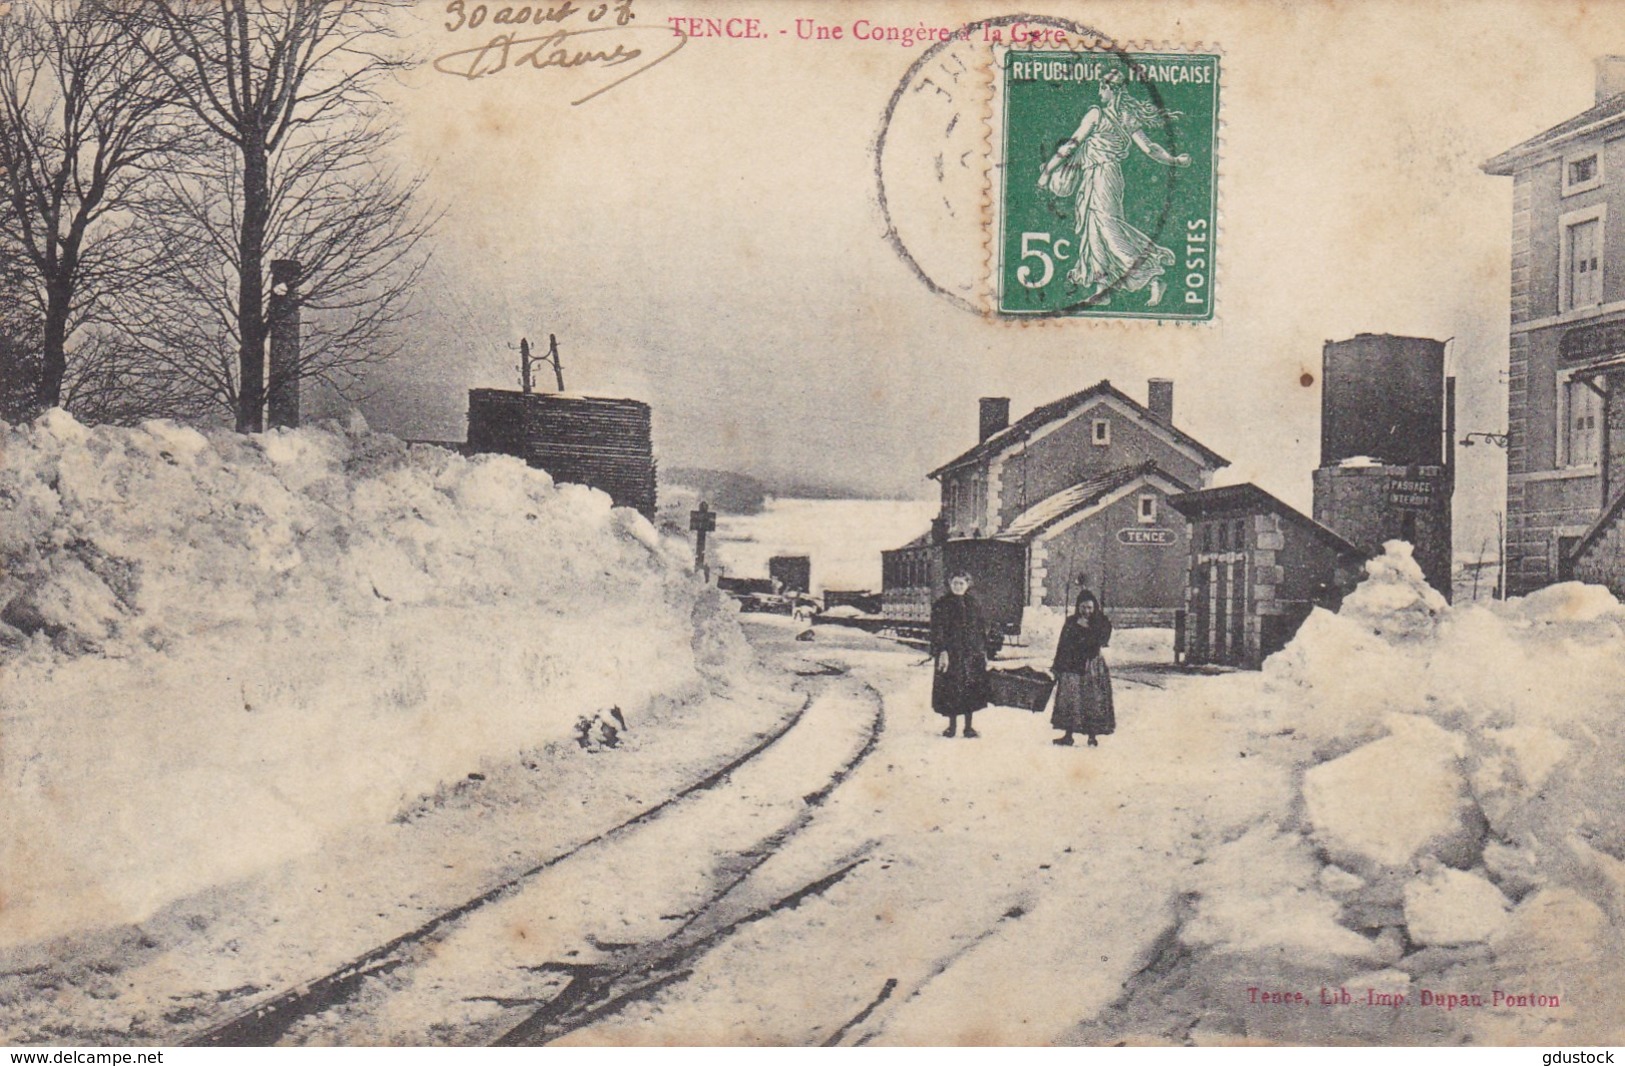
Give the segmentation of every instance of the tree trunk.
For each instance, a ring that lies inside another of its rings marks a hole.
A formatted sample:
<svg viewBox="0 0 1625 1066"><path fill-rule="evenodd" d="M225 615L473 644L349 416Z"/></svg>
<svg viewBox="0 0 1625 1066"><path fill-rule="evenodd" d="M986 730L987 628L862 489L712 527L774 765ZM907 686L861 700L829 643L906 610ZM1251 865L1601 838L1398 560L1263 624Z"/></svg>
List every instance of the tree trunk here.
<svg viewBox="0 0 1625 1066"><path fill-rule="evenodd" d="M71 301L71 286L65 279L52 279L47 285L38 397L41 409L48 409L59 405L66 366L65 348Z"/></svg>
<svg viewBox="0 0 1625 1066"><path fill-rule="evenodd" d="M263 270L265 236L270 212L267 153L256 137L243 147L243 217L239 240L239 303L237 316L240 341L239 358L241 384L236 422L238 433L262 432L264 427L266 329L263 310Z"/></svg>

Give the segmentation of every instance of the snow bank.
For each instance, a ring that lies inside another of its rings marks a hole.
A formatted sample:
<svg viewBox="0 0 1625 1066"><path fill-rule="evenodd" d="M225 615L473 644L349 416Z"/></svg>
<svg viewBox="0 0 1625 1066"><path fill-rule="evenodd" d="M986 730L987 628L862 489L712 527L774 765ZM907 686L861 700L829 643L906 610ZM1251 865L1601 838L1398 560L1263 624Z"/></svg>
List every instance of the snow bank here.
<svg viewBox="0 0 1625 1066"><path fill-rule="evenodd" d="M1328 900L1341 902L1334 921L1372 946L1405 944L1409 953L1475 945L1511 974L1538 963L1596 973L1613 970L1625 925L1625 718L1618 713L1625 687L1625 610L1605 589L1570 583L1551 587L1523 599L1451 607L1425 583L1407 545L1392 542L1337 614L1316 610L1289 646L1266 662L1262 676L1230 712L1244 722L1259 746L1283 755L1297 769L1298 795L1238 840L1215 851L1202 871L1240 868L1246 877L1199 880L1196 918L1183 933L1186 942L1239 956L1312 938L1337 948L1339 936L1326 937ZM1393 964L1418 973L1443 956L1423 954ZM1543 930L1560 914L1573 921L1567 931Z"/></svg>
<svg viewBox="0 0 1625 1066"><path fill-rule="evenodd" d="M29 426L0 429L0 794L6 830L0 845L0 943L92 924L135 919L174 897L318 847L341 828L390 820L412 799L483 765L570 735L576 719L618 705L634 729L653 700L693 698L739 668L749 656L721 598L693 583L644 518L586 487L563 485L509 457L464 458L351 426L209 436L163 421L136 429L88 428L56 410Z"/></svg>

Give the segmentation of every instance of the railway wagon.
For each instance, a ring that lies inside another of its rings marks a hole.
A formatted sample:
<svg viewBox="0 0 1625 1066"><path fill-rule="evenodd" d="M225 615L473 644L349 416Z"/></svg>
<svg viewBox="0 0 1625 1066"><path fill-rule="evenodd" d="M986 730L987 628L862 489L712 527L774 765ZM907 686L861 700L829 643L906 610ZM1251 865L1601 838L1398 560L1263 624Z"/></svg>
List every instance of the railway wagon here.
<svg viewBox="0 0 1625 1066"><path fill-rule="evenodd" d="M905 635L918 636L928 635L932 603L947 592L947 580L953 573L966 572L972 577L974 594L988 619L991 643L1002 644L1004 637L1019 634L1026 595L1026 546L1020 543L987 539L955 539L937 542L927 535L901 548L882 552L882 614L886 627Z"/></svg>

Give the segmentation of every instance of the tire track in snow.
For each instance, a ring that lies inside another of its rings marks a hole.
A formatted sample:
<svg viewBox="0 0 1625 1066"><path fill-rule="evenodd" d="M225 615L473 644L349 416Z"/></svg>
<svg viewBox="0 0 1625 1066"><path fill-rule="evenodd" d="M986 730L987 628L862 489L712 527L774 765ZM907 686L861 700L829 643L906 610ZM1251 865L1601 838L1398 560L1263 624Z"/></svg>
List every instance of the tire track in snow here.
<svg viewBox="0 0 1625 1066"><path fill-rule="evenodd" d="M184 1042L184 1046L270 1046L298 1021L343 1003L370 977L387 974L403 965L406 953L439 930L513 893L535 876L593 846L611 840L641 826L690 796L713 789L727 780L730 775L771 748L800 723L814 700L809 693L798 709L762 739L719 768L624 821L572 845L457 906L437 914L415 928L365 952L335 970L287 990Z"/></svg>

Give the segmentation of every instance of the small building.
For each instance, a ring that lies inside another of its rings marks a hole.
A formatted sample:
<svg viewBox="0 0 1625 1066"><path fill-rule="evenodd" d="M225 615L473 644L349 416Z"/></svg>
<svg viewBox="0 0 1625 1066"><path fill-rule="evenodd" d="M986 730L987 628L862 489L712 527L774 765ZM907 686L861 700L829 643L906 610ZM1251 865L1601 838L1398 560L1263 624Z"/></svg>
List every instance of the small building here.
<svg viewBox="0 0 1625 1066"><path fill-rule="evenodd" d="M1379 554L1385 541L1396 539L1412 544L1415 558L1431 586L1449 599L1453 592L1452 461L1454 382L1445 376L1445 342L1425 338L1365 333L1344 341L1327 341L1323 350L1321 459L1314 476L1314 519L1370 555Z"/></svg>
<svg viewBox="0 0 1625 1066"><path fill-rule="evenodd" d="M882 594L867 590L847 590L825 589L822 595L824 610L830 610L840 607L849 607L866 614L879 614L882 609Z"/></svg>
<svg viewBox="0 0 1625 1066"><path fill-rule="evenodd" d="M1189 662L1260 668L1264 659L1286 646L1315 605L1334 610L1357 581L1367 554L1339 535L1250 483L1173 496L1168 503L1188 520L1190 527L1183 654Z"/></svg>
<svg viewBox="0 0 1625 1066"><path fill-rule="evenodd" d="M1551 583L1578 577L1625 595L1625 558L1617 549L1625 514L1625 320L1625 259L1621 255L1625 213L1625 56L1603 56L1596 61L1594 106L1483 163L1485 173L1512 178L1510 330L1507 448L1506 590L1519 596Z"/></svg>
<svg viewBox="0 0 1625 1066"><path fill-rule="evenodd" d="M772 556L768 561L768 576L778 593L811 593L811 561L809 556L801 555Z"/></svg>
<svg viewBox="0 0 1625 1066"><path fill-rule="evenodd" d="M558 482L588 485L608 494L616 506L632 507L652 521L656 511L656 466L652 451L651 416L649 405L635 400L493 389L472 389L469 393L467 452L514 455L547 472Z"/></svg>
<svg viewBox="0 0 1625 1066"><path fill-rule="evenodd" d="M1183 520L1169 521L1167 498L1209 485L1213 472L1229 462L1173 424L1173 381L1152 378L1143 405L1105 381L1038 408L1011 424L1007 398L981 399L978 444L930 473L941 485L940 532L947 542L984 539L1020 546L1025 557L1021 596L1029 606L1070 607L1081 586L1095 590L1120 625L1172 625L1175 612L1183 606L1187 543Z"/></svg>
<svg viewBox="0 0 1625 1066"><path fill-rule="evenodd" d="M716 579L716 587L722 592L737 596L756 595L770 595L774 591L772 581L766 578L737 577L722 575Z"/></svg>
<svg viewBox="0 0 1625 1066"><path fill-rule="evenodd" d="M976 538L945 539L940 521L933 530L896 549L882 551L882 611L888 619L919 625L929 624L933 602L948 592L948 580L954 573L965 573L973 579L973 591L991 628L1006 634L1019 631L1027 588L1026 551L1022 544L998 539Z"/></svg>

